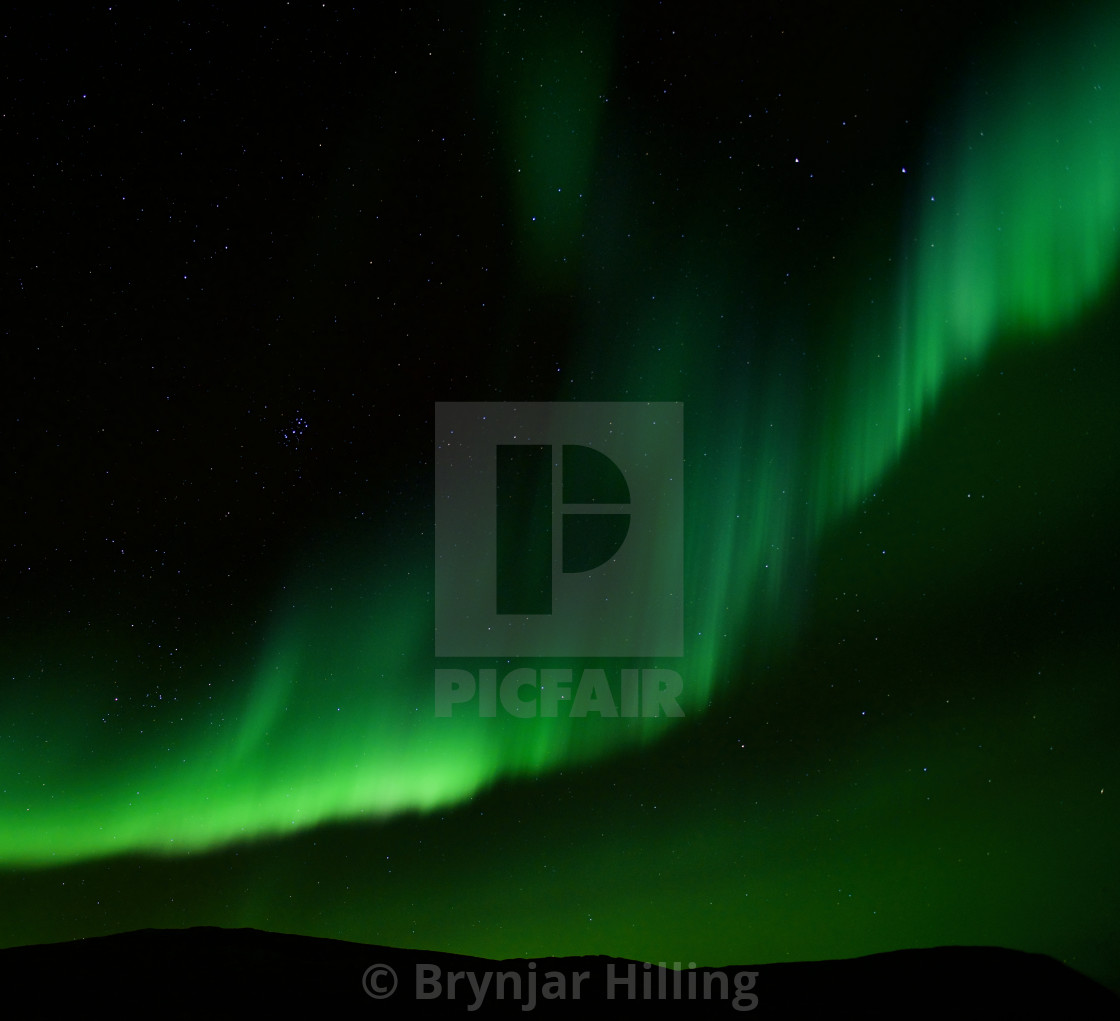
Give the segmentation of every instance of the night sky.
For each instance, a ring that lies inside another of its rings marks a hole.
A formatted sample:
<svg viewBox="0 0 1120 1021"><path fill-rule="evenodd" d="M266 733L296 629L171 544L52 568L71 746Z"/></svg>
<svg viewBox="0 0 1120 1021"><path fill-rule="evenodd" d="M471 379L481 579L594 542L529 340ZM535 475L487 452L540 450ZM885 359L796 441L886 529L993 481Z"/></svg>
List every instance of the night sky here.
<svg viewBox="0 0 1120 1021"><path fill-rule="evenodd" d="M749 4L733 19L685 3L447 4L410 8L279 5L263 16L196 8L9 14L3 34L4 225L0 579L0 946L158 927L238 926L497 958L592 954L707 965L848 957L908 947L989 944L1047 953L1120 990L1117 578L1120 201L1120 22L1107 6L1068 4L1058 16L987 4L962 23L952 8ZM443 402L682 402L684 413L684 657L656 661L681 673L683 719L436 717L434 698L434 405Z"/></svg>

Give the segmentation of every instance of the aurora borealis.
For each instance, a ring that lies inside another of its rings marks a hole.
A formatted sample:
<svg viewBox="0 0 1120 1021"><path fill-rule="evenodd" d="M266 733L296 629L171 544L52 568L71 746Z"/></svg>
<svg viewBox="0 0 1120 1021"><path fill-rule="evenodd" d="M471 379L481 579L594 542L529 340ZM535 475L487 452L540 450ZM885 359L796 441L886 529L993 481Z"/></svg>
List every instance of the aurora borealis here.
<svg viewBox="0 0 1120 1021"><path fill-rule="evenodd" d="M833 14L766 9L719 26L686 9L541 4L380 14L304 9L265 25L207 17L130 24L114 12L20 26L8 121L22 157L8 196L15 229L5 387L5 593L0 623L0 940L12 945L151 926L244 926L495 957L598 953L705 964L838 957L933 944L994 944L1048 953L1119 989L1117 917L1116 392L1120 189L1120 22L1101 6L1048 18L993 10L964 39L950 14L889 14L859 38ZM433 634L433 417L437 401L681 402L684 408L685 656L640 663L681 672L683 719L437 715Z"/></svg>

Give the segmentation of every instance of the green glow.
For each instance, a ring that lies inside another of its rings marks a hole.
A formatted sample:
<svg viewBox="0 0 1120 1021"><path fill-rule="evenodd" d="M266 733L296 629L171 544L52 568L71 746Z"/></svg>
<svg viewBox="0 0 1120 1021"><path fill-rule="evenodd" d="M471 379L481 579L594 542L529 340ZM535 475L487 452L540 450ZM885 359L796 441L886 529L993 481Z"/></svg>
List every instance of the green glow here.
<svg viewBox="0 0 1120 1021"><path fill-rule="evenodd" d="M715 333L712 293L699 298L687 283L668 283L654 311L639 315L642 358L593 351L611 388L601 399L680 399L682 388L697 398L686 409L689 622L684 705L690 716L705 710L747 643L789 644L814 545L896 467L944 389L977 365L996 342L1024 342L1052 335L1091 305L1116 273L1120 189L1120 39L1111 25L1089 45L1046 45L1070 58L1041 65L1026 57L1008 64L997 93L966 96L947 151L938 151L916 216L917 241L907 244L893 312L864 324L836 353L837 372L819 407L806 408L791 365L760 383L691 350L686 335L699 322ZM6 865L38 866L135 851L172 855L314 827L331 820L384 817L459 803L502 778L533 776L661 738L673 725L667 720L435 719L432 710L432 635L429 598L430 549L401 551L379 577L356 583L348 594L323 595L329 579L312 573L293 586L277 625L245 679L249 692L242 704L222 695L224 720L156 718L143 736L117 744L94 724L50 718L3 746L4 776L14 776L0 806L0 857ZM506 111L517 235L526 275L547 291L568 279L578 254L591 182L605 33L601 24L577 30L574 23L559 34L537 27L535 62L556 67L556 88L542 105L517 81ZM617 322L597 328L618 337Z"/></svg>
<svg viewBox="0 0 1120 1021"><path fill-rule="evenodd" d="M607 7L598 3L556 6L545 20L536 8L495 9L484 68L484 89L491 96L506 144L506 168L512 200L512 230L522 271L541 288L561 290L572 285L583 252L582 231L592 185L592 173L608 75L610 25ZM516 63L509 60L510 51L523 54Z"/></svg>
<svg viewBox="0 0 1120 1021"><path fill-rule="evenodd" d="M15 865L40 865L138 850L158 854L179 854L242 840L280 835L342 818L377 818L408 811L424 811L463 800L503 775L529 775L590 756L602 747L663 729L666 720L536 718L524 721L503 713L482 719L474 706L442 720L433 716L431 621L415 608L425 605L424 586L402 587L366 611L362 592L352 591L341 608L317 595L315 578L307 580L308 603L284 612L253 679L248 700L240 708L225 707L229 726L206 726L202 720L155 720L151 739L130 737L126 750L115 749L111 737L80 729L63 733L57 720L46 722L34 739L69 749L64 760L43 761L41 775L32 778L24 766L36 753L32 743L9 745L4 774L26 777L5 802L3 861ZM51 795L39 797L34 787L45 778Z"/></svg>
<svg viewBox="0 0 1120 1021"><path fill-rule="evenodd" d="M972 82L959 101L959 111L930 153L931 171L922 178L915 244L906 246L893 322L875 321L848 353L848 386L834 398L816 468L815 525L819 531L862 500L900 458L945 386L977 368L995 343L1030 343L1052 336L1090 306L1114 279L1120 242L1120 82L1120 29L1113 11L1091 23L1047 28L1026 45L991 63L982 81Z"/></svg>

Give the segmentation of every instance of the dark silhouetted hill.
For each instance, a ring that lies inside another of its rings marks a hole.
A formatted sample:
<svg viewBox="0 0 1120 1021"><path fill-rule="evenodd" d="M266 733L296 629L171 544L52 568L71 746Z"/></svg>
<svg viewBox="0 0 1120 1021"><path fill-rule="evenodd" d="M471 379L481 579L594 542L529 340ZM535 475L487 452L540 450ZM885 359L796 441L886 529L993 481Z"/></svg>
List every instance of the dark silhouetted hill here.
<svg viewBox="0 0 1120 1021"><path fill-rule="evenodd" d="M242 1012L381 1017L412 1015L559 1015L600 1004L616 1017L697 1016L788 1018L1120 1018L1120 1000L1111 991L1047 956L989 947L948 947L890 952L849 960L709 968L678 972L643 963L604 957L496 961L244 929L194 928L183 930L146 930L64 943L0 949L0 975L10 1007L30 1016L56 1016L93 1010L154 1017L223 1016Z"/></svg>

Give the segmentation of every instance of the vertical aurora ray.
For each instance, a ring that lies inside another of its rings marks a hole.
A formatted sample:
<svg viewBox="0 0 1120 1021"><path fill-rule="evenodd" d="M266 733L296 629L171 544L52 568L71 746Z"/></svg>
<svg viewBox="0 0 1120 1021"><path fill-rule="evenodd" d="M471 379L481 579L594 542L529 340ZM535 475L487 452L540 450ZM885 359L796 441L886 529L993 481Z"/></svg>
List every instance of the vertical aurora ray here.
<svg viewBox="0 0 1120 1021"><path fill-rule="evenodd" d="M962 90L947 126L934 136L918 202L916 238L903 240L904 259L893 320L875 322L844 352L847 385L833 396L815 466L815 528L818 533L864 498L899 459L946 386L980 367L992 345L1043 342L1088 309L1115 277L1120 237L1120 30L1115 12L1104 7L1095 18L1035 31L1028 41L998 58Z"/></svg>
<svg viewBox="0 0 1120 1021"><path fill-rule="evenodd" d="M571 392L572 399L686 400L686 580L690 601L685 664L687 713L706 709L749 641L790 642L815 540L853 509L900 460L941 393L998 343L1046 338L1090 306L1116 274L1120 202L1120 35L1114 23L1073 31L1059 46L1049 37L1044 56L1029 46L1002 64L988 93L978 84L966 92L945 148L932 153L926 194L917 207L917 240L907 240L893 313L842 329L826 391L805 396L795 366L775 356L760 375L736 368L734 330L724 325L720 308L733 317L726 276L710 265L704 292L669 277L654 306L646 294L590 328L592 346L576 360L599 365L601 393ZM146 739L123 750L107 738L86 740L81 727L57 720L4 746L4 775L20 775L0 807L0 860L6 865L46 865L131 851L173 854L307 828L331 820L378 817L454 804L502 778L532 775L657 738L669 721L580 719L434 718L431 705L430 549L421 543L389 559L376 580L360 579L327 596L329 572L319 569L291 586L279 622L249 670L249 695L225 706L226 724L214 729L200 718L155 723ZM537 38L537 61L557 66L554 105L536 106L520 84L506 113L517 179L511 187L523 271L544 293L572 278L580 261L585 204L594 201L593 143L597 136L605 31L594 23L589 30ZM67 745L66 782L43 795L41 779L56 768L43 744ZM642 333L643 347L603 354L602 336ZM710 346L689 341L697 328L721 339L727 358L713 365ZM593 55L575 58L582 41Z"/></svg>

